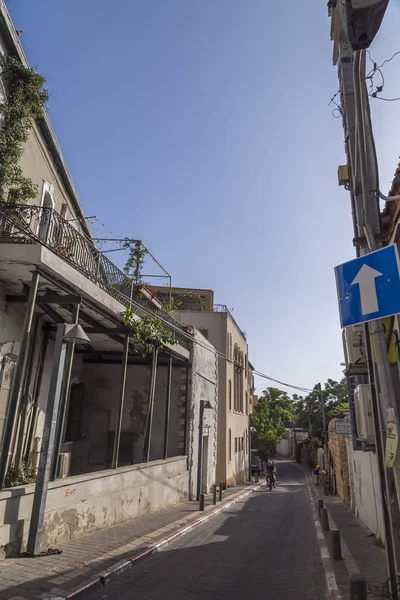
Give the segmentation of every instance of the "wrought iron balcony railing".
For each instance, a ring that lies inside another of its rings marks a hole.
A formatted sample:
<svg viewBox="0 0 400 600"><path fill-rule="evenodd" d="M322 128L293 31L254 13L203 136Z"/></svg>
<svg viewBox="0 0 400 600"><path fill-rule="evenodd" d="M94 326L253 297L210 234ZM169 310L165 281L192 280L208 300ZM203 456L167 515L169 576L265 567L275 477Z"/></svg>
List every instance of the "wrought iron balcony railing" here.
<svg viewBox="0 0 400 600"><path fill-rule="evenodd" d="M69 263L86 277L116 299L123 305L132 309L137 315L142 317L150 312L160 317L169 324L177 340L183 347L188 348L188 339L182 330L182 325L164 310L159 310L149 301L139 293L133 281L101 252L96 247L92 241L80 233L72 224L67 221L52 208L29 205L19 205L8 203L0 203L0 242L29 243L39 242Z"/></svg>

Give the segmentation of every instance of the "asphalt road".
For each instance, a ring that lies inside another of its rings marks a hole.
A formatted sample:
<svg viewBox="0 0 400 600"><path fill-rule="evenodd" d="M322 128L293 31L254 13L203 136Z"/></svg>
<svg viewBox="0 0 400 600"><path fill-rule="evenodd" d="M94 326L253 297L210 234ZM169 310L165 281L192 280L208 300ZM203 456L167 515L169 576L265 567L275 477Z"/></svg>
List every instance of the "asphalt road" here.
<svg viewBox="0 0 400 600"><path fill-rule="evenodd" d="M93 592L87 596L87 600L131 600L135 598L142 600L212 600L258 599L269 600L323 600L326 596L324 575L317 542L304 475L299 468L290 463L277 463L277 488L271 491L263 488L221 514L182 537L162 551L138 564L104 588Z"/></svg>

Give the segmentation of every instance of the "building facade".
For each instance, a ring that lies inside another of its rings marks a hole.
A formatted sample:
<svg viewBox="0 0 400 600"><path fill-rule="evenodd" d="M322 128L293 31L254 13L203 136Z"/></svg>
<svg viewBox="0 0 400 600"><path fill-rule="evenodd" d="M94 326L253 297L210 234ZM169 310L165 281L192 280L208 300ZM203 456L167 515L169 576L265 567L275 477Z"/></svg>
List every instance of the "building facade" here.
<svg viewBox="0 0 400 600"><path fill-rule="evenodd" d="M36 197L19 204L18 189L2 190L0 201L0 560L26 549L33 513L33 501L46 461L50 460L50 480L45 497L42 548L88 532L179 503L196 494L200 463L202 487L209 487L215 480L218 401L218 367L214 348L194 330L190 331L138 288L94 243L81 204L48 117L44 115L33 122L20 162L21 171L37 188ZM0 54L13 56L23 70L29 66L4 3L0 0ZM138 354L135 345L138 335L136 326L149 316L161 318L164 328L173 338L172 342L159 345L146 338L151 350ZM203 419L207 432L202 455L197 444L200 409L204 400L212 407ZM87 336L82 345L66 341L66 325L80 324ZM11 102L8 72L0 72L0 102ZM204 341L202 347L194 343L196 335ZM54 444L49 442L50 427L54 435ZM131 316L127 324L127 310Z"/></svg>
<svg viewBox="0 0 400 600"><path fill-rule="evenodd" d="M159 298L165 301L171 296L177 307L173 314L175 318L184 324L194 326L212 344L219 354L218 376L219 380L218 441L217 480L231 486L241 483L249 478L249 416L252 411L252 401L254 390L254 379L248 363L248 345L244 334L225 305L215 305L213 291L184 288L173 288L151 287Z"/></svg>

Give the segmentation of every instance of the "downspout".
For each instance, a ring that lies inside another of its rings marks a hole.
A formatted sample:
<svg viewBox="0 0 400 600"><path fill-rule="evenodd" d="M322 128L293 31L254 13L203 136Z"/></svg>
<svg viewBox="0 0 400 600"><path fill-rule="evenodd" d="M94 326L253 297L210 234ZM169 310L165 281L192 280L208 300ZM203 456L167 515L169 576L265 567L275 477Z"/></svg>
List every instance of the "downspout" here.
<svg viewBox="0 0 400 600"><path fill-rule="evenodd" d="M37 425L39 405L39 398L44 369L45 362L49 339L50 334L47 331L44 335L41 346L39 359L32 396L33 396L33 404L26 442L24 453L24 458L26 462L28 462L32 449L33 440Z"/></svg>

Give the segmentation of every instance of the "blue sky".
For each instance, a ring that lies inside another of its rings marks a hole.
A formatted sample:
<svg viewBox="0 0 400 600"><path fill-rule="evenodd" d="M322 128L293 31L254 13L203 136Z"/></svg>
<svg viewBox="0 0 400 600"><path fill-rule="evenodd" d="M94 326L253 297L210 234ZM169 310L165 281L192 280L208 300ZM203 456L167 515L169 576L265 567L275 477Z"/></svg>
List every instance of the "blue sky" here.
<svg viewBox="0 0 400 600"><path fill-rule="evenodd" d="M7 4L30 63L46 76L51 94L49 113L87 215L96 215L115 236L141 238L172 275L174 285L215 289L216 301L227 305L249 338L250 358L257 370L304 387L341 375L342 349L333 267L354 257L348 193L337 186L337 166L345 162L341 121L333 117L327 104L338 89L336 70L333 66L326 2L288 0L277 4L266 0L114 0L71 0L67 2L8 0ZM373 115L381 174L381 189L388 191L398 161L400 132L399 103L374 102ZM400 49L397 32L400 26L400 5L392 2L371 53L380 62ZM400 97L399 58L385 66L387 94Z"/></svg>

